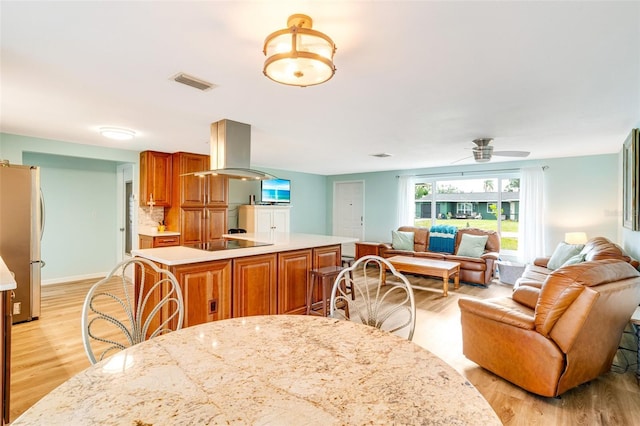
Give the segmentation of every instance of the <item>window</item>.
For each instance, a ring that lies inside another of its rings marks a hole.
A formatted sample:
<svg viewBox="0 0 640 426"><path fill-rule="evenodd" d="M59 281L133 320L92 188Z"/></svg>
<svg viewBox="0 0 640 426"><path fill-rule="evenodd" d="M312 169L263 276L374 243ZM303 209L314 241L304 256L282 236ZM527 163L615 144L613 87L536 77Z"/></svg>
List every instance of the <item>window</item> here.
<svg viewBox="0 0 640 426"><path fill-rule="evenodd" d="M421 181L415 185L415 225L429 227L433 224L442 224L453 225L459 228L470 227L497 231L501 237L501 251L506 252L514 251L518 249L519 173L451 180L447 179L435 179Z"/></svg>

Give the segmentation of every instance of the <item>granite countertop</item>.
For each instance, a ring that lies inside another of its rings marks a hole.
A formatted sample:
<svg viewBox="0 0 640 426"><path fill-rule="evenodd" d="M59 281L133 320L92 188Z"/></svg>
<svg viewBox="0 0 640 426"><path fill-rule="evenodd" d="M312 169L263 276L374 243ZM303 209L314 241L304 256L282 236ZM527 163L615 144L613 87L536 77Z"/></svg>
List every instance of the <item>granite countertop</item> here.
<svg viewBox="0 0 640 426"><path fill-rule="evenodd" d="M247 233L243 234L227 234L223 236L232 239L241 239L271 244L265 246L215 251L208 251L182 246L164 247L132 250L132 254L169 266L203 262L272 253L333 245L358 241L356 238L310 234L286 233Z"/></svg>
<svg viewBox="0 0 640 426"><path fill-rule="evenodd" d="M246 317L213 322L183 329L136 345L93 366L73 377L46 396L17 419L12 425L41 424L263 424L294 425L395 424L500 425L499 419L488 403L470 383L450 366L428 351L411 342L375 328L352 322L320 317L279 315Z"/></svg>
<svg viewBox="0 0 640 426"><path fill-rule="evenodd" d="M4 261L0 255L0 291L4 291L16 289L17 284L13 275L6 265Z"/></svg>

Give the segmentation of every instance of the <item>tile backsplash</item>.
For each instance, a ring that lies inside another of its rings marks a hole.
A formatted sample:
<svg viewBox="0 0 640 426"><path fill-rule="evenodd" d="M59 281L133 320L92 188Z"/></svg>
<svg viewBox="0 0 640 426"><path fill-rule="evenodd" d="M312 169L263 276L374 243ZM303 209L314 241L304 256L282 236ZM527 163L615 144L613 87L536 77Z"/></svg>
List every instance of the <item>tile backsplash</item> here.
<svg viewBox="0 0 640 426"><path fill-rule="evenodd" d="M158 223L164 219L164 207L138 207L138 229L141 231L149 231L153 229L157 229Z"/></svg>

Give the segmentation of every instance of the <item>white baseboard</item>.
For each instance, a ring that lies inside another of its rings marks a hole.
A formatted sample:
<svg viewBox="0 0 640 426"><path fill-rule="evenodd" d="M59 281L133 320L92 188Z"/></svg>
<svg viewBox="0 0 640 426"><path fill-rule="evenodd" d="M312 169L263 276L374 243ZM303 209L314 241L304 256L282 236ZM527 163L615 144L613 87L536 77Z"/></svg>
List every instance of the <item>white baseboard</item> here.
<svg viewBox="0 0 640 426"><path fill-rule="evenodd" d="M45 280L41 280L41 285L44 286L63 283L83 280L94 279L100 279L105 277L109 272L102 272L104 273L99 273L82 275L63 277Z"/></svg>

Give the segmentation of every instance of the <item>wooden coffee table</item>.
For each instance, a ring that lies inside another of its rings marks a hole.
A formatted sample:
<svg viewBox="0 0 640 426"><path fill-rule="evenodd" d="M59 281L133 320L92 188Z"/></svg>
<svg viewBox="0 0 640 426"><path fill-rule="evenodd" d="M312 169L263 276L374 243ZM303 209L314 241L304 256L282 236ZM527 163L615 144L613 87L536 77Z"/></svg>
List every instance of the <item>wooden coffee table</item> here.
<svg viewBox="0 0 640 426"><path fill-rule="evenodd" d="M387 259L395 268L399 272L442 277L443 281L443 295L448 297L448 285L450 277L454 276L454 289L459 289L459 279L460 263L456 262L444 261L418 257L402 256L394 256Z"/></svg>

